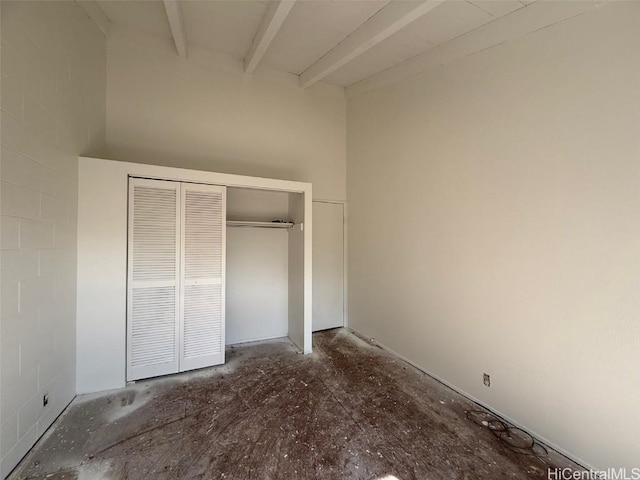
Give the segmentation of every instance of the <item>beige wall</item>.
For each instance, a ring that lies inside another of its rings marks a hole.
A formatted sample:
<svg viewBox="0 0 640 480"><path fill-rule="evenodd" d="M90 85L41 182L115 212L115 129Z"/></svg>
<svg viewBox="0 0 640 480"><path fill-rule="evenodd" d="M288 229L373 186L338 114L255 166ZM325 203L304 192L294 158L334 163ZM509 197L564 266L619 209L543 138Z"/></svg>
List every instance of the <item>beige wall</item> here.
<svg viewBox="0 0 640 480"><path fill-rule="evenodd" d="M640 453L640 187L640 2L616 2L389 87L348 100L349 297L351 325L456 387L592 466L637 466ZM483 387L482 372L491 373L491 388Z"/></svg>
<svg viewBox="0 0 640 480"><path fill-rule="evenodd" d="M76 307L76 240L78 179L78 154L99 153L105 140L106 43L104 37L74 2L2 2L1 103L2 114L1 187L1 261L2 307L0 327L1 371L0 392L0 479L5 477L75 395ZM43 408L43 396L49 393L49 405Z"/></svg>
<svg viewBox="0 0 640 480"><path fill-rule="evenodd" d="M298 89L296 76L263 70L254 76L243 75L241 62L191 46L188 60L179 58L171 41L150 36L113 25L108 42L107 98L107 129L108 157L113 159L228 173L312 182L316 198L346 200L346 103L342 88L319 84L308 90Z"/></svg>

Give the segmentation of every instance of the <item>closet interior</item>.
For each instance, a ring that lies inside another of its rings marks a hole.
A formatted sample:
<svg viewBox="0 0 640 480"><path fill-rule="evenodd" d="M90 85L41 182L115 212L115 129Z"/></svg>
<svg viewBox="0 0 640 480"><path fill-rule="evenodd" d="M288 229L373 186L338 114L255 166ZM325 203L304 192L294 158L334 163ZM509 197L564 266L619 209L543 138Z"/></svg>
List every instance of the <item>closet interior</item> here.
<svg viewBox="0 0 640 480"><path fill-rule="evenodd" d="M227 283L226 306L226 344L233 344L287 336L289 329L288 321L289 297L289 245L290 237L296 227L289 212L290 196L299 194L279 191L229 187L227 191Z"/></svg>

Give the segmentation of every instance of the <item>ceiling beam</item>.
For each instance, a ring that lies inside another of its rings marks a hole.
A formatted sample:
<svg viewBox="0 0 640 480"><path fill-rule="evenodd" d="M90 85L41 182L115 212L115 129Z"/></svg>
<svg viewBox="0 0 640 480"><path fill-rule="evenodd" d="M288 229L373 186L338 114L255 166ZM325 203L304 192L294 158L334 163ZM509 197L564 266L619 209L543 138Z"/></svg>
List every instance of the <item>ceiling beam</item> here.
<svg viewBox="0 0 640 480"><path fill-rule="evenodd" d="M187 45L185 31L183 23L181 8L179 4L178 0L164 0L164 4L177 52L180 57L187 58Z"/></svg>
<svg viewBox="0 0 640 480"><path fill-rule="evenodd" d="M300 76L300 86L306 88L314 84L400 30L441 4L445 0L424 0L417 2L393 1L384 7L336 46L303 72Z"/></svg>
<svg viewBox="0 0 640 480"><path fill-rule="evenodd" d="M96 0L75 0L78 5L83 9L85 13L95 24L98 28L105 36L109 36L109 29L110 21L102 9L99 5Z"/></svg>
<svg viewBox="0 0 640 480"><path fill-rule="evenodd" d="M291 10L296 0L280 0L270 3L266 11L259 28L254 38L248 54L245 59L245 73L250 75L254 72Z"/></svg>

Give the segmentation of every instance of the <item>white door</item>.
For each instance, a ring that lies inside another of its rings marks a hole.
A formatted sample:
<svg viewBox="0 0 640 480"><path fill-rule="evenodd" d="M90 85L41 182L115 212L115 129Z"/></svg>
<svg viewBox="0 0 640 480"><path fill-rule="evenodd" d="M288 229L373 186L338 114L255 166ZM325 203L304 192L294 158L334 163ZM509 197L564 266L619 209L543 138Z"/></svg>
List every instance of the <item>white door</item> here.
<svg viewBox="0 0 640 480"><path fill-rule="evenodd" d="M344 205L337 203L313 202L313 315L312 319L314 331L344 326Z"/></svg>
<svg viewBox="0 0 640 480"><path fill-rule="evenodd" d="M189 370L224 363L225 331L225 293L224 289L226 232L226 187L182 183L182 207L181 298L181 328L180 371Z"/></svg>
<svg viewBox="0 0 640 480"><path fill-rule="evenodd" d="M184 371L224 363L224 290L226 211L226 187L132 178L129 185L129 235L127 323L127 381Z"/></svg>
<svg viewBox="0 0 640 480"><path fill-rule="evenodd" d="M178 282L180 233L178 221L180 209L180 184L175 182L139 179L131 179L129 184L128 275L127 329L127 380L133 380L177 372L179 364L179 286Z"/></svg>

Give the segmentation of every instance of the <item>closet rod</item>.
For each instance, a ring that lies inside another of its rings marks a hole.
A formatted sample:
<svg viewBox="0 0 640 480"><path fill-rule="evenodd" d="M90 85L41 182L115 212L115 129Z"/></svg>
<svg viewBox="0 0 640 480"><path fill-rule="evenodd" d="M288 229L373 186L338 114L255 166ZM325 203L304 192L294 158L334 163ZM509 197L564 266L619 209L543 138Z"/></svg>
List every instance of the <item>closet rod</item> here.
<svg viewBox="0 0 640 480"><path fill-rule="evenodd" d="M285 228L289 229L294 227L294 223L290 222L271 222L249 221L227 221L227 226L230 227L258 228Z"/></svg>

